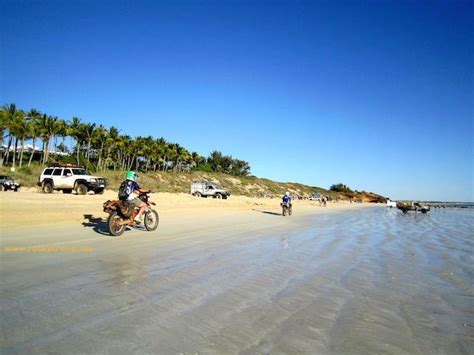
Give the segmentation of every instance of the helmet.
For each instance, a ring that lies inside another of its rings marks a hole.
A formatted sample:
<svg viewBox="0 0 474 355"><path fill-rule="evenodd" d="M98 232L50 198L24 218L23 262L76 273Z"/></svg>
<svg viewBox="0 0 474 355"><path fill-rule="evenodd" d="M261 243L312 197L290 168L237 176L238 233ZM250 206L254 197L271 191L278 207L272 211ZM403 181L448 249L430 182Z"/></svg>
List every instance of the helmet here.
<svg viewBox="0 0 474 355"><path fill-rule="evenodd" d="M285 194L286 196L290 196L290 192L287 191Z"/></svg>
<svg viewBox="0 0 474 355"><path fill-rule="evenodd" d="M136 178L139 176L133 171L127 171L126 176L126 178L127 180L136 181Z"/></svg>

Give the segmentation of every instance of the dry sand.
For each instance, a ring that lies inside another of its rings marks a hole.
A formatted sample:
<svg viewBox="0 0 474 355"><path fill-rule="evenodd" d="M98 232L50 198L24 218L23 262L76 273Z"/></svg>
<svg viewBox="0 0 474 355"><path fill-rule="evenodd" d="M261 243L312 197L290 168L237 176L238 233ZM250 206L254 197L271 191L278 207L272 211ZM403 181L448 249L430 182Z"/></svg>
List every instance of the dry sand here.
<svg viewBox="0 0 474 355"><path fill-rule="evenodd" d="M86 195L64 194L57 192L50 194L36 193L36 189L32 188L15 193L11 191L0 194L0 228L12 228L26 226L52 225L62 223L73 223L83 222L86 214L101 218L107 216L102 210L102 205L105 200L117 198L117 193L113 191L107 191L102 195ZM209 198L197 198L188 194L154 193L150 199L156 203L159 213L171 218L192 218L202 213L212 213L216 219L221 215L226 215L230 213L250 211L254 210L280 214L279 199L260 198L252 198L241 196L232 196L226 200L221 200ZM311 213L328 213L343 209L361 207L361 204L351 204L343 202L336 204L328 203L326 208L322 207L319 203L310 201L293 201L299 215Z"/></svg>

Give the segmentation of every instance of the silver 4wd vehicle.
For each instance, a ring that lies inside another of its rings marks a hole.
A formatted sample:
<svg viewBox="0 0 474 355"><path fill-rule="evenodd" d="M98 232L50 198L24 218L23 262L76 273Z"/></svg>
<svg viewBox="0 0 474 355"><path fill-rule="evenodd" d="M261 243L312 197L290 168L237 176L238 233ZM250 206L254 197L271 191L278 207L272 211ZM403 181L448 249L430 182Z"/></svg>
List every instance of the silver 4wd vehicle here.
<svg viewBox="0 0 474 355"><path fill-rule="evenodd" d="M1 175L0 178L0 191L12 190L16 192L20 189L20 183L14 181L14 179L9 176L3 175Z"/></svg>
<svg viewBox="0 0 474 355"><path fill-rule="evenodd" d="M214 183L207 181L192 181L191 186L190 193L197 197L206 197L210 196L214 198L219 198L226 199L230 196L230 192L229 192L218 185Z"/></svg>
<svg viewBox="0 0 474 355"><path fill-rule="evenodd" d="M65 193L70 193L74 190L78 195L83 195L90 191L94 191L95 194L102 194L107 184L106 179L92 175L84 168L73 166L52 166L44 169L39 178L38 184L42 189L44 193L51 193L55 190L61 190Z"/></svg>

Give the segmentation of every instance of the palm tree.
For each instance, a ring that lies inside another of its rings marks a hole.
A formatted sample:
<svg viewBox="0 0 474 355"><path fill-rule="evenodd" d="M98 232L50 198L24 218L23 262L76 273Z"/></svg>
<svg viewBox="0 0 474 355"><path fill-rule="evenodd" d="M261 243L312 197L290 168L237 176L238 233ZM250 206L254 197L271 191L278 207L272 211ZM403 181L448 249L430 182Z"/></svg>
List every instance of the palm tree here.
<svg viewBox="0 0 474 355"><path fill-rule="evenodd" d="M162 164L164 160L163 158L164 156L165 142L163 138L162 138L155 140L153 143L152 153L153 165L153 170L155 173L158 167L159 167L160 163Z"/></svg>
<svg viewBox="0 0 474 355"><path fill-rule="evenodd" d="M89 161L90 154L91 144L94 133L94 132L96 125L95 123L85 123L83 127L84 129L84 138L87 143L87 146L86 157Z"/></svg>
<svg viewBox="0 0 474 355"><path fill-rule="evenodd" d="M39 125L40 135L43 142L43 149L42 147L43 155L41 164L45 165L49 157L49 146L51 138L54 133L55 123L58 119L44 114L39 118Z"/></svg>
<svg viewBox="0 0 474 355"><path fill-rule="evenodd" d="M58 146L57 145L57 138L62 138L62 145L61 143L62 149L62 153L64 153L65 142L66 136L67 136L69 131L68 122L65 121L67 120L59 119L58 120L55 124L55 138L54 136L55 141L54 145L54 149L57 153Z"/></svg>
<svg viewBox="0 0 474 355"><path fill-rule="evenodd" d="M69 124L69 132L68 134L76 140L77 165L78 164L80 164L79 158L80 148L82 142L82 138L81 121L80 119L76 117L72 117L71 121Z"/></svg>
<svg viewBox="0 0 474 355"><path fill-rule="evenodd" d="M192 162L192 164L194 168L197 167L202 164L205 163L206 159L202 156L200 155L196 152L192 152L191 156Z"/></svg>
<svg viewBox="0 0 474 355"><path fill-rule="evenodd" d="M98 155L97 170L100 170L103 159L102 159L104 147L105 143L107 139L108 133L107 129L102 125L98 125L100 126L96 127L93 133L93 141L94 147L98 147L99 149Z"/></svg>
<svg viewBox="0 0 474 355"><path fill-rule="evenodd" d="M208 162L211 166L212 170L215 172L220 172L222 169L222 164L223 156L221 152L216 150L213 150L208 158Z"/></svg>
<svg viewBox="0 0 474 355"><path fill-rule="evenodd" d="M116 144L118 151L118 156L117 158L120 166L122 170L127 170L128 164L128 151L130 151L130 146L131 148L132 142L131 137L127 135L123 135L118 137L117 144Z"/></svg>
<svg viewBox="0 0 474 355"><path fill-rule="evenodd" d="M154 144L155 144L154 140L152 136L148 136L143 139L143 149L142 149L144 160L145 158L145 173L148 172L149 167L152 163L152 158L154 151Z"/></svg>
<svg viewBox="0 0 474 355"><path fill-rule="evenodd" d="M8 116L7 112L3 106L1 109L0 107L0 130L1 140L2 146L4 139L5 131L8 130L7 117Z"/></svg>
<svg viewBox="0 0 474 355"><path fill-rule="evenodd" d="M188 164L191 156L189 152L189 151L182 147L178 144L174 144L174 149L176 153L175 157L176 161L174 166L173 169L175 172L183 172L184 170L183 163Z"/></svg>
<svg viewBox="0 0 474 355"><path fill-rule="evenodd" d="M131 145L128 150L129 159L128 161L127 170L131 170L135 167L136 170L139 170L140 166L140 160L139 162L140 157L144 157L146 152L146 149L145 138L140 136L133 140Z"/></svg>
<svg viewBox="0 0 474 355"><path fill-rule="evenodd" d="M14 169L16 165L16 161L18 141L20 141L21 146L20 151L20 168L22 165L23 156L24 148L24 140L28 137L29 131L29 122L25 119L25 115L23 111L19 110L16 114L12 126L11 131L15 138L15 147L13 155L13 162L12 166Z"/></svg>
<svg viewBox="0 0 474 355"><path fill-rule="evenodd" d="M4 153L0 162L0 166L3 166L4 161L8 162L11 144L12 144L13 136L11 133L12 124L17 113L16 105L12 103L8 105L4 105L2 109L3 113L2 115L3 119L2 126L2 144L3 142L3 135L5 130L9 131L8 137L9 137L7 148Z"/></svg>
<svg viewBox="0 0 474 355"><path fill-rule="evenodd" d="M169 167L169 161L174 162L175 157L176 153L174 149L173 144L167 143L164 150L164 164L163 171L167 171Z"/></svg>
<svg viewBox="0 0 474 355"><path fill-rule="evenodd" d="M112 163L115 171L117 167L121 169L143 169L147 173L150 169L168 171L170 167L176 172L190 171L201 165L203 169L235 175L247 175L251 172L248 162L232 158L232 156L223 155L220 151L213 151L207 159L195 152L191 152L176 143L169 143L163 138L155 139L151 136L132 139L126 135L120 135L118 129L112 126L109 131L102 125L97 126L93 123L82 123L79 118L73 117L70 123L32 109L26 114L20 110L13 103L0 108L0 132L3 144L4 139L8 138L7 148L0 156L0 166L9 161L11 144L14 143L13 156L13 166L17 164L18 143L21 143L19 162L20 167L22 166L25 140L32 139L33 147L28 164L30 165L34 156L36 139L41 138L43 144L42 151L41 164L46 164L48 160L52 141L56 151L57 147L57 139L62 138L62 145L64 151L66 137L69 136L76 141L76 153L77 163L80 164L80 150L85 150L85 157L91 164L91 157L97 165L97 170L106 169ZM97 159L90 154L98 151Z"/></svg>
<svg viewBox="0 0 474 355"><path fill-rule="evenodd" d="M167 147L168 145L166 141L163 137L160 137L160 138L156 140L156 147L157 151L158 159L157 159L162 166L164 172L167 156L166 158Z"/></svg>
<svg viewBox="0 0 474 355"><path fill-rule="evenodd" d="M116 146L118 142L119 138L119 130L116 128L112 126L109 130L107 138L105 143L107 148L107 155L105 161L104 168L109 164L110 164L112 158L111 157L112 151ZM116 168L116 165L114 162L114 172Z"/></svg>
<svg viewBox="0 0 474 355"><path fill-rule="evenodd" d="M29 121L29 136L32 140L32 152L29 159L28 165L29 167L31 163L35 152L35 145L36 139L39 135L39 118L41 117L41 113L35 109L31 109L27 114L27 118Z"/></svg>

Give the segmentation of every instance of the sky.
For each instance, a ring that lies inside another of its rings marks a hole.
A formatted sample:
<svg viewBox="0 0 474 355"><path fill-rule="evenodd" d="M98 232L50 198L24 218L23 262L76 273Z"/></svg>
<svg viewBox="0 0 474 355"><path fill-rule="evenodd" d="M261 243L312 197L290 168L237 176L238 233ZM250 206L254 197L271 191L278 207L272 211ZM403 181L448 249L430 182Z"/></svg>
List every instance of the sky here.
<svg viewBox="0 0 474 355"><path fill-rule="evenodd" d="M214 149L250 163L254 175L280 181L298 182L326 188L339 181L356 190L372 191L396 199L474 201L473 101L474 95L474 3L470 1L117 1L50 1L0 0L0 104L14 103L25 111L31 108L66 119L76 116L82 120L120 128L122 135L162 137L206 156Z"/></svg>

